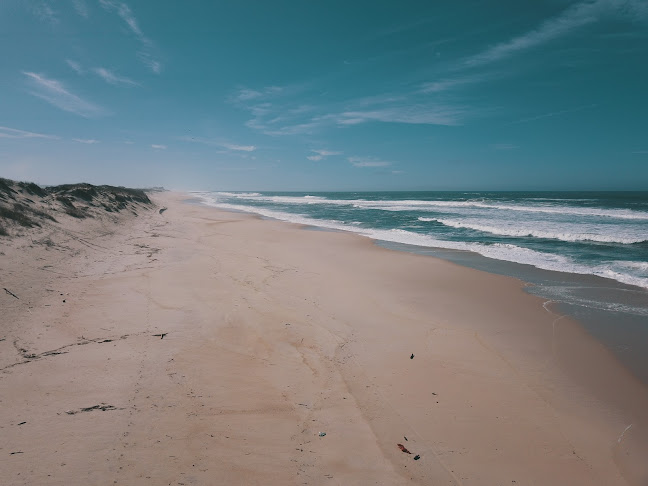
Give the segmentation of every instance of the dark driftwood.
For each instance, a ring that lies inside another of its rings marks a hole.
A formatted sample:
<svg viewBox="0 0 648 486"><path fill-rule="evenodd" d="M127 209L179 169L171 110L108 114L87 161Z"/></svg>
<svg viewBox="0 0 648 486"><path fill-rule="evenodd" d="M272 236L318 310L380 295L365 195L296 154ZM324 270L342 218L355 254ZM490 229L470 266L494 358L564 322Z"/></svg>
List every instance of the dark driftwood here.
<svg viewBox="0 0 648 486"><path fill-rule="evenodd" d="M19 297L7 289L8 288L3 288L7 294L11 295L12 296L17 299L19 299Z"/></svg>

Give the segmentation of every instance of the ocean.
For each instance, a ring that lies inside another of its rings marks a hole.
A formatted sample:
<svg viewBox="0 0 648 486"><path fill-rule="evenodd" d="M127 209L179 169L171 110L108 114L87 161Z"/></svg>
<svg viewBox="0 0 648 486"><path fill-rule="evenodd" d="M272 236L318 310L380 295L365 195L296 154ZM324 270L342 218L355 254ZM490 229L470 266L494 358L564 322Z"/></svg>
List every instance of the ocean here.
<svg viewBox="0 0 648 486"><path fill-rule="evenodd" d="M560 310L580 320L590 332L602 340L648 384L648 216L648 192L308 192L193 192L194 196L206 205L258 214L270 218L307 225L316 228L353 232L374 239L377 244L394 249L431 255L490 272L513 276L531 284L527 290L546 299Z"/></svg>

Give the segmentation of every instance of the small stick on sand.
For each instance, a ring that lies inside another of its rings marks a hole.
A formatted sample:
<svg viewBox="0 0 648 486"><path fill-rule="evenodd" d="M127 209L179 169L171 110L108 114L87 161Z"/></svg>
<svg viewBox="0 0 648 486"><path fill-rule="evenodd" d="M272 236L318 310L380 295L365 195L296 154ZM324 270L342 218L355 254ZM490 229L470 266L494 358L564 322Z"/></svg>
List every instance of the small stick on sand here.
<svg viewBox="0 0 648 486"><path fill-rule="evenodd" d="M8 288L3 288L7 294L11 295L12 296L17 299L19 299L19 297L12 292L7 289Z"/></svg>

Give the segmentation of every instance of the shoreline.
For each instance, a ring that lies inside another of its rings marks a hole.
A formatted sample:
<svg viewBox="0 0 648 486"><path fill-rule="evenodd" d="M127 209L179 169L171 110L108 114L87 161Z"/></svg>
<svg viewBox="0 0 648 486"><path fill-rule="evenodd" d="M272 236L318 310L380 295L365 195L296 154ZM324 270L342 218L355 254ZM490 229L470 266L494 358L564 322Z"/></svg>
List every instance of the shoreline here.
<svg viewBox="0 0 648 486"><path fill-rule="evenodd" d="M648 391L603 346L569 318L551 315L538 297L525 293L521 282L440 260L381 248L368 239L345 233L303 231L294 225L182 202L183 194L161 193L150 196L165 213L153 210L104 236L101 232L85 235L86 243L61 260L57 249L21 247L22 253L7 254L10 285L25 301L11 301L0 345L4 358L1 421L5 438L0 461L9 484L69 484L73 483L160 484L229 482L251 484L369 484L620 484L643 484L648 475L643 459L648 449ZM398 442L413 453L404 455Z"/></svg>
<svg viewBox="0 0 648 486"><path fill-rule="evenodd" d="M648 316L648 290L642 287L617 281L612 278L589 274L582 274L543 269L532 265L491 258L469 250L456 250L444 248L427 247L382 240L348 230L330 228L313 224L297 223L259 214L251 210L225 208L209 205L189 192L187 202L212 208L221 211L252 215L259 218L293 224L308 230L346 233L367 238L375 245L385 249L438 258L468 268L513 278L523 282L525 292L545 299L548 304L555 306L558 313L565 314L576 320L593 336L602 342L644 385L648 386L648 360L646 356L647 349L640 348L636 343L648 343L648 327L642 324ZM601 291L617 293L630 292L637 294L640 307L623 310L623 304L613 301L593 301L588 299L602 297ZM571 301L559 293L562 289L570 292L583 293ZM611 322L615 323L613 330L608 326Z"/></svg>

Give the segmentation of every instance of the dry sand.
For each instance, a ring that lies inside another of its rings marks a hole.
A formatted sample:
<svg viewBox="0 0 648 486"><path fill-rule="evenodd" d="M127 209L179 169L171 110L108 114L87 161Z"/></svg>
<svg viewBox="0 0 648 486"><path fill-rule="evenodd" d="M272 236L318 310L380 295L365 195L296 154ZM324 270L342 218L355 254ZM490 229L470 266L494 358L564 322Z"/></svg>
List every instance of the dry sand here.
<svg viewBox="0 0 648 486"><path fill-rule="evenodd" d="M0 284L19 296L18 300L0 289L0 483L8 485L163 485L270 484L599 485L648 485L648 395L645 389L575 323L554 313L543 301L524 292L519 281L464 268L440 260L382 249L356 235L306 230L297 226L183 203L181 194L163 193L151 197L165 212L155 210L123 220L121 225L71 228L65 241L53 234L52 245L33 245L28 238L0 241ZM403 453L396 444L403 444L412 454Z"/></svg>

